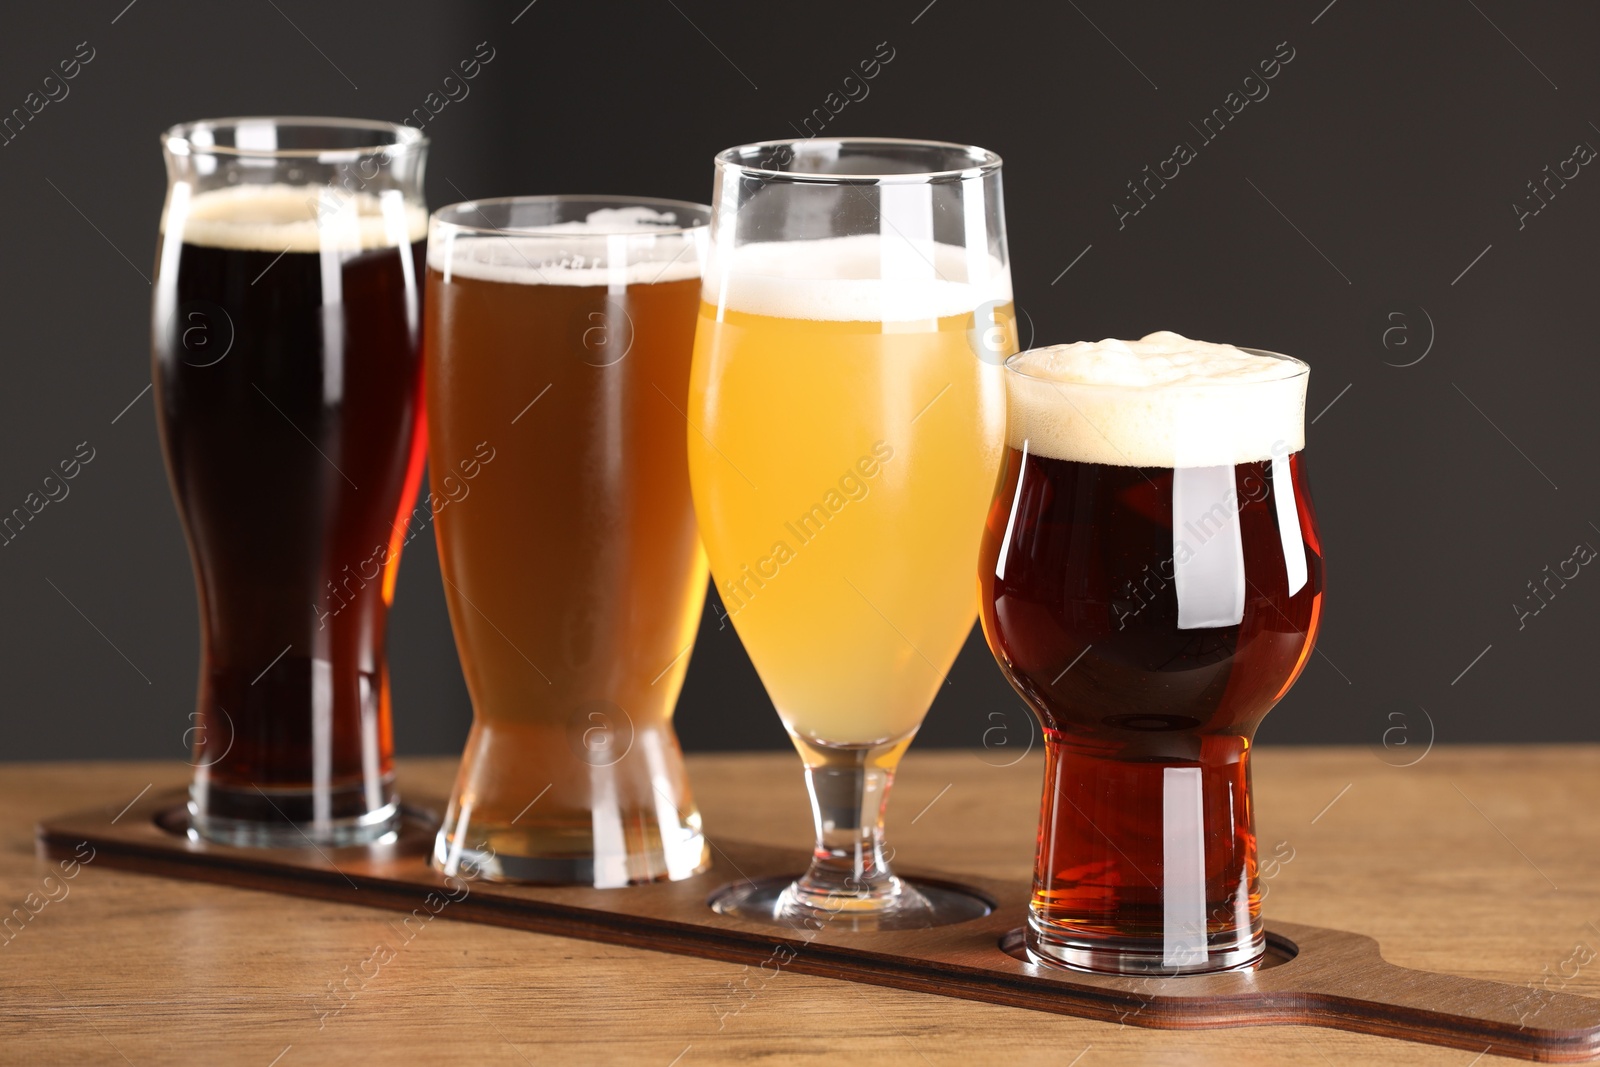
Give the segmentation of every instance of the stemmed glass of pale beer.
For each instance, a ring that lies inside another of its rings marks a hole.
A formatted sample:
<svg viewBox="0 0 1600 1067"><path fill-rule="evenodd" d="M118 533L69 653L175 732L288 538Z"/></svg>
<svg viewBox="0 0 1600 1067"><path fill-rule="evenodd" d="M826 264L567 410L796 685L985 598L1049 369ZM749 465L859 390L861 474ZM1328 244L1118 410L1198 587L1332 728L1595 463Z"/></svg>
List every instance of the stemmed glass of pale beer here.
<svg viewBox="0 0 1600 1067"><path fill-rule="evenodd" d="M851 926L882 929L928 926L983 914L988 905L957 891L906 883L891 871L882 818L895 770L973 625L977 609L971 573L1003 449L1004 403L999 360L1016 349L998 157L983 149L952 144L879 139L810 140L746 145L716 156L712 244L696 336L687 436L696 510L719 596L803 761L817 835L811 866L797 881L745 883L718 896L715 907L727 915L789 923L850 918Z"/></svg>
<svg viewBox="0 0 1600 1067"><path fill-rule="evenodd" d="M978 560L984 632L1002 670L1045 727L1046 770L1034 885L1025 940L1034 961L1116 973L1186 974L1253 965L1265 948L1249 770L1252 736L1263 717L1294 684L1313 650L1321 613L1324 565L1303 456L1307 365L1285 356L1157 333L1135 342L1106 341L1034 349L1006 361L1009 449Z"/></svg>
<svg viewBox="0 0 1600 1067"><path fill-rule="evenodd" d="M390 701L384 638L409 512L422 472L420 276L427 216L421 192L427 142L417 130L394 124L331 118L240 118L187 123L166 131L162 144L169 178L153 293L152 346L157 420L171 485L191 553L201 611L202 656L197 704L185 736L193 742L190 826L200 836L237 845L312 846L366 843L389 835L400 819L391 760Z"/></svg>
<svg viewBox="0 0 1600 1067"><path fill-rule="evenodd" d="M676 201L590 196L481 199L436 211L429 227L424 348L431 499L447 602L475 720L433 857L450 874L464 864L489 879L616 886L691 876L709 859L671 720L703 605L707 571L690 498L684 420L709 208Z"/></svg>

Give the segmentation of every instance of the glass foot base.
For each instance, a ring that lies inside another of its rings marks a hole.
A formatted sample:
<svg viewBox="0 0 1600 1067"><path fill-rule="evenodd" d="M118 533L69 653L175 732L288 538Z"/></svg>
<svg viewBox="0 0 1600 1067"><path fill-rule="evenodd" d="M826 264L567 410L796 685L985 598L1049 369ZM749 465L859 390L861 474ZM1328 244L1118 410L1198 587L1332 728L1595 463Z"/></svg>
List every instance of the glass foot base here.
<svg viewBox="0 0 1600 1067"><path fill-rule="evenodd" d="M1266 948L1265 932L1258 927L1253 937L1245 933L1206 945L1167 945L1158 938L1097 938L1092 940L1064 935L1052 929L1041 930L1031 918L1024 936L1028 961L1038 964L1094 973L1153 976L1191 975L1252 968L1261 965Z"/></svg>
<svg viewBox="0 0 1600 1067"><path fill-rule="evenodd" d="M204 813L192 799L187 806L189 831L204 840L239 847L275 848L339 847L368 845L392 840L398 829L401 817L398 800L392 800L378 809L357 816L312 822L272 821L226 817Z"/></svg>
<svg viewBox="0 0 1600 1067"><path fill-rule="evenodd" d="M647 847L632 851L596 854L586 849L572 849L572 836L523 830L490 832L474 847L467 847L447 826L436 835L432 865L447 874L499 882L562 885L586 885L601 889L686 879L709 867L709 851L700 832L674 834L669 841L654 833ZM547 847L552 845L567 844L567 849ZM475 838L481 830L473 826Z"/></svg>
<svg viewBox="0 0 1600 1067"><path fill-rule="evenodd" d="M899 890L889 898L868 901L843 895L831 901L819 901L808 895L804 900L795 890L795 880L788 878L771 878L732 884L715 893L710 905L717 913L745 920L810 930L833 928L859 932L923 929L954 924L989 915L993 909L991 902L959 887L928 883L912 883L897 879Z"/></svg>

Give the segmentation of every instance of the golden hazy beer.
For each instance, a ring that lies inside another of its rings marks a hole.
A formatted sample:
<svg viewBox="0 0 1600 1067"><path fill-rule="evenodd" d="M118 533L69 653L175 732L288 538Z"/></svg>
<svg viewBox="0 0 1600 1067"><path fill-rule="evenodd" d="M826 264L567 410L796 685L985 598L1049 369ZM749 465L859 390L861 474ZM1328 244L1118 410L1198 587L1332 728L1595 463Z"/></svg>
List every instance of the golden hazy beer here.
<svg viewBox="0 0 1600 1067"><path fill-rule="evenodd" d="M971 575L1004 444L1005 402L999 367L974 352L972 304L954 315L936 301L921 301L931 314L892 321L844 319L853 309L822 291L807 301L804 283L794 283L777 302L755 297L756 312L702 305L690 394L689 462L705 543L720 596L786 726L803 739L838 745L867 745L908 735L917 727L976 620L977 599ZM1008 304L992 316L1006 335L998 348L1009 353L1016 343ZM799 257L829 242L794 242Z"/></svg>
<svg viewBox="0 0 1600 1067"><path fill-rule="evenodd" d="M988 902L958 889L911 883L893 874L882 822L895 770L973 625L978 604L970 572L1004 445L1004 398L999 363L1016 347L997 155L974 146L889 139L842 138L771 142L733 147L716 156L715 208L691 382L689 452L695 506L719 594L801 757L816 835L810 866L799 878L733 886L713 899L714 910L748 921L867 930L922 929L988 914Z"/></svg>
<svg viewBox="0 0 1600 1067"><path fill-rule="evenodd" d="M700 282L692 247L676 262L622 263L603 237L474 239L441 240L436 223L426 282L425 350L430 469L441 567L455 636L476 716L435 860L447 868L465 854L493 877L615 885L690 874L704 863L704 847L670 718L688 663L707 578L688 485L683 418Z"/></svg>

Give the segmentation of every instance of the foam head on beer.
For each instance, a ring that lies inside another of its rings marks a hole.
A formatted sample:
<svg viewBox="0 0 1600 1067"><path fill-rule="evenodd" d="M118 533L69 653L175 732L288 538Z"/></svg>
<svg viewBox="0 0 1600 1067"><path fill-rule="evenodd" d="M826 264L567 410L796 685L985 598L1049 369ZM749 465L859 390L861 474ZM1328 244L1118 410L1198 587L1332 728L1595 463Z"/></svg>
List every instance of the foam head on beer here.
<svg viewBox="0 0 1600 1067"><path fill-rule="evenodd" d="M181 228L184 244L235 250L280 252L360 251L415 243L426 235L427 215L425 209L395 190L378 193L352 193L333 187L313 187L282 184L245 184L174 197L162 221L163 233L170 225Z"/></svg>
<svg viewBox="0 0 1600 1067"><path fill-rule="evenodd" d="M695 246L699 237L695 229L685 229L675 213L639 206L593 210L584 219L526 227L441 230L430 244L428 263L449 282L456 275L481 280L525 285L618 286L662 283L700 277L701 269ZM471 215L461 220L467 226L477 225Z"/></svg>
<svg viewBox="0 0 1600 1067"><path fill-rule="evenodd" d="M1163 330L1136 341L1107 340L1050 346L1021 353L1008 361L1009 439L1013 448L1058 459L1118 466L1179 468L1224 466L1270 460L1304 448L1304 413L1308 368L1298 360L1255 353L1229 345L1194 340Z"/></svg>
<svg viewBox="0 0 1600 1067"><path fill-rule="evenodd" d="M1011 301L1009 271L985 249L970 249L929 241L915 241L896 235L859 234L841 237L748 243L730 250L716 249L706 276L704 299L713 306L782 319L845 322L924 322L968 314L986 303Z"/></svg>

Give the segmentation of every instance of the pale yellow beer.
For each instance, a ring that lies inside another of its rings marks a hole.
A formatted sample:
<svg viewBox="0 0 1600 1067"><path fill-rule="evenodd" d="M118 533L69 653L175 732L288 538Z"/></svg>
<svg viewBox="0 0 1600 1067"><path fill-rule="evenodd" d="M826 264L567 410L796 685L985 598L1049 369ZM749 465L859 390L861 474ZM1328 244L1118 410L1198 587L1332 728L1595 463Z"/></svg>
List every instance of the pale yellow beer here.
<svg viewBox="0 0 1600 1067"><path fill-rule="evenodd" d="M971 576L1005 444L1005 397L995 358L1016 350L1008 292L935 278L906 288L864 278L735 278L701 305L689 395L689 462L702 537L722 602L787 727L802 739L837 746L867 745L907 736L919 725L976 620L976 586ZM790 273L804 273L804 261L846 251L856 260L871 236L790 243L784 255Z"/></svg>

